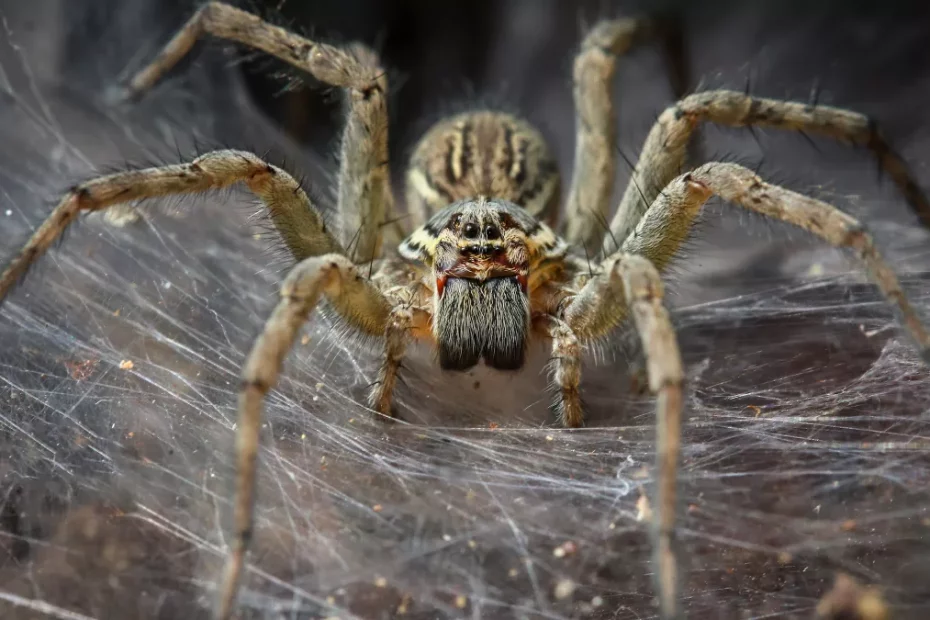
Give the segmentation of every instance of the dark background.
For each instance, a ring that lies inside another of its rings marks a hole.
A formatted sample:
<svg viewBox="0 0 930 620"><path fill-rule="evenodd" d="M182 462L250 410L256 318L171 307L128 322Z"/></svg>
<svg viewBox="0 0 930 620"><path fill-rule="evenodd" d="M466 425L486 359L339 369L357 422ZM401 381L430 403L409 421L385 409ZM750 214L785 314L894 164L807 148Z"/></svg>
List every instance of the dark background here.
<svg viewBox="0 0 930 620"><path fill-rule="evenodd" d="M251 616L345 617L654 618L648 542L635 502L651 482L654 419L651 402L628 394L625 351L609 342L592 350L584 369L590 427L572 433L554 427L545 394L544 349L518 377L479 371L462 376L439 373L428 350L412 354L397 398L403 422L386 427L361 406L375 366L374 346L359 346L315 315L279 389L268 398L255 566L242 601ZM206 617L228 527L237 378L242 358L270 309L284 263L268 253L274 242L250 224L251 200L234 195L158 203L138 223L118 228L90 216L35 270L0 311L0 607L4 618L65 617L65 610L97 618ZM893 327L891 315L851 260L801 235L712 202L699 234L669 275L670 295L689 376L681 490L681 535L689 569L684 595L690 618L808 618L838 571L882 588L898 618L924 618L930 611L930 392L927 373ZM928 189L928 10L915 3L745 3L393 2L271 2L251 8L327 40L362 40L378 47L391 74L392 166L398 178L411 143L438 114L478 101L521 111L550 137L567 182L572 160L571 58L585 27L600 17L658 11L685 52L684 82L691 88L748 88L759 95L807 100L816 84L821 102L873 114ZM11 255L71 183L104 171L150 162L172 162L220 145L254 149L299 174L325 199L329 192L340 112L338 98L265 57L219 43L207 43L150 96L131 108L107 106L102 95L128 68L140 67L191 13L188 1L0 1L0 256ZM706 128L703 155L760 164L764 176L835 203L867 222L920 308L930 305L928 237L893 188L880 183L867 152L797 135ZM675 99L667 54L654 44L621 59L616 85L622 150L634 158L657 114Z"/></svg>

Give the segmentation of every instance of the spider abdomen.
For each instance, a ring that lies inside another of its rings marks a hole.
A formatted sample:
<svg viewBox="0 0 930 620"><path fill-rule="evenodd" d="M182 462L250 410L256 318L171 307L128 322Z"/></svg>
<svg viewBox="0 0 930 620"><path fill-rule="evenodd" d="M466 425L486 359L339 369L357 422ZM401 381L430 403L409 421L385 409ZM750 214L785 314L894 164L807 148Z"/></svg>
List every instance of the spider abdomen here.
<svg viewBox="0 0 930 620"><path fill-rule="evenodd" d="M525 121L507 113L483 110L464 113L440 121L421 138L412 156L407 175L407 198L410 209L425 221L443 207L460 200L480 196L491 197L511 202L522 207L535 217L551 220L558 208L560 180L556 163L542 135Z"/></svg>

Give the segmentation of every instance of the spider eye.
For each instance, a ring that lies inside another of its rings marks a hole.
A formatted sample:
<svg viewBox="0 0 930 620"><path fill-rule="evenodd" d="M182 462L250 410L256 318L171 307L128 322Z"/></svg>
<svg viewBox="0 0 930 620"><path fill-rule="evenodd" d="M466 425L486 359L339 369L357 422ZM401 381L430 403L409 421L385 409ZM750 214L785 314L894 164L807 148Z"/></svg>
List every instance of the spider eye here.
<svg viewBox="0 0 930 620"><path fill-rule="evenodd" d="M500 238L500 231L496 226L490 225L485 228L485 234L486 238L490 240L494 240Z"/></svg>
<svg viewBox="0 0 930 620"><path fill-rule="evenodd" d="M474 223L467 223L464 227L463 234L466 239L474 239L478 237L479 231L479 227Z"/></svg>

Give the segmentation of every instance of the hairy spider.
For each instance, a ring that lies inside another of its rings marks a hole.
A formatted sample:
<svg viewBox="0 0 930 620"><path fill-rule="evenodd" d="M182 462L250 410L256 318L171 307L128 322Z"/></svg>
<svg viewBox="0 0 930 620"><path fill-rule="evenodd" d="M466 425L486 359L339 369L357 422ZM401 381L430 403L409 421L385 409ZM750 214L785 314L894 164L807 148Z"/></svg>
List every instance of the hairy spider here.
<svg viewBox="0 0 930 620"><path fill-rule="evenodd" d="M404 352L413 339L435 343L441 368L461 371L481 362L499 369L520 369L530 339L551 341L558 415L566 427L584 423L579 391L581 357L585 344L602 337L631 315L646 355L650 390L656 395L656 487L651 535L656 565L656 587L662 618L680 617L678 564L675 549L676 470L679 458L683 371L675 335L663 304L663 287L659 275L680 247L705 202L714 194L743 208L798 226L835 246L852 249L930 362L930 338L895 277L858 221L828 204L767 183L753 172L733 163L708 163L681 175L686 147L697 125L706 121L733 126L761 126L811 132L869 148L925 223L930 224L930 206L904 164L865 116L837 108L758 98L726 90L689 95L665 110L649 134L622 200L604 236L614 179L616 130L610 86L618 56L651 30L647 21L622 19L600 22L586 35L574 64L577 140L574 170L561 237L553 231L560 200L559 172L543 138L533 127L513 115L483 109L441 120L418 142L407 173L407 207L418 225L393 253L382 251L383 226L396 217L388 164L387 81L376 54L361 45L334 46L309 40L221 2L209 2L199 10L150 65L130 80L126 95L139 96L174 66L203 34L236 41L281 58L327 84L344 89L349 106L341 147L337 208L342 232L330 231L308 196L290 174L248 152L225 150L204 154L190 163L123 172L86 181L69 191L0 277L0 299L79 214L152 197L201 192L243 183L262 201L297 264L284 281L279 302L246 360L239 400L234 539L218 595L217 618L231 615L252 530L257 457L263 399L276 383L295 336L322 297L352 329L384 338L384 356L369 402L381 414L392 416L391 398ZM600 258L593 267L586 256Z"/></svg>

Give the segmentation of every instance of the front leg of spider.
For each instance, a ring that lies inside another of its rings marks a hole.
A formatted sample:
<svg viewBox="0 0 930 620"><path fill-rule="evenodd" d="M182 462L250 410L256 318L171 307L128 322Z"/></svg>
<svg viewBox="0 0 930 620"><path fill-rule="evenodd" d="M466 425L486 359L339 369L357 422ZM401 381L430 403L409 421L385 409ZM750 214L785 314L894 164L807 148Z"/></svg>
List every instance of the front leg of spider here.
<svg viewBox="0 0 930 620"><path fill-rule="evenodd" d="M897 315L901 324L915 343L922 358L930 365L930 333L903 289L895 272L883 257L866 229L859 221L832 205L766 182L751 170L736 164L711 162L676 178L660 193L622 245L623 251L640 254L648 258L661 269L667 265L687 237L703 205L711 196L716 195L736 206L803 229L835 247L851 252L881 292Z"/></svg>
<svg viewBox="0 0 930 620"><path fill-rule="evenodd" d="M631 315L645 354L649 389L656 397L656 487L651 532L657 592L661 617L671 619L681 617L682 611L678 597L681 579L675 528L675 518L677 510L677 475L681 445L684 373L676 336L667 311L663 304L663 287L658 271L647 258L619 251L606 259L593 276L564 309L559 327L560 335L554 335L554 343L565 339L564 333L570 333L574 339L589 341L603 336L619 323ZM569 414L577 391L577 382L560 385L565 414ZM570 371L576 363L573 359L556 358L557 377L574 376ZM570 421L581 422L580 409Z"/></svg>
<svg viewBox="0 0 930 620"><path fill-rule="evenodd" d="M404 356L411 337L410 332L414 317L414 311L407 305L399 305L392 310L386 325L385 335L384 359L381 365L377 380L371 389L369 396L369 404L372 409L385 416L391 417L395 416L392 406L392 397Z"/></svg>
<svg viewBox="0 0 930 620"><path fill-rule="evenodd" d="M298 332L322 297L326 297L348 323L360 331L381 336L385 331L390 313L388 301L376 287L359 273L358 268L346 257L339 253L307 258L293 268L281 288L280 300L248 355L242 374L237 431L237 469L234 514L234 539L220 584L216 618L228 618L233 611L246 555L253 534L254 502L263 402L266 394L276 385L286 356L292 347Z"/></svg>

